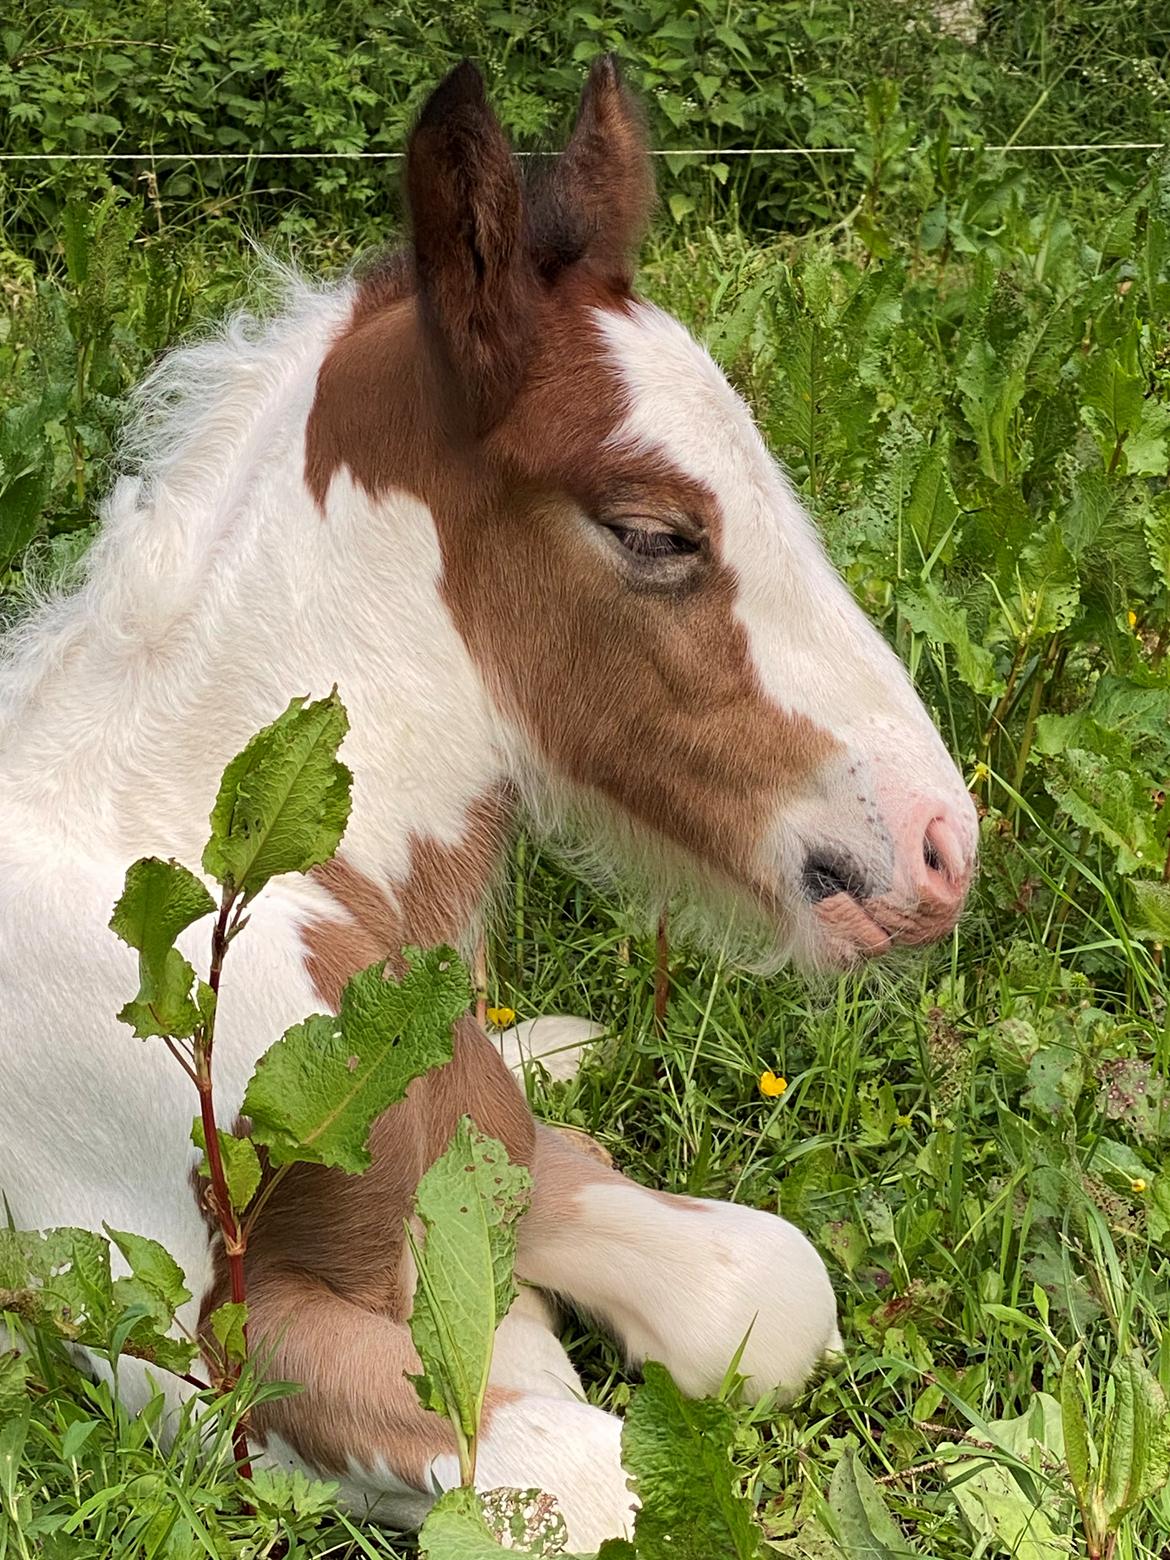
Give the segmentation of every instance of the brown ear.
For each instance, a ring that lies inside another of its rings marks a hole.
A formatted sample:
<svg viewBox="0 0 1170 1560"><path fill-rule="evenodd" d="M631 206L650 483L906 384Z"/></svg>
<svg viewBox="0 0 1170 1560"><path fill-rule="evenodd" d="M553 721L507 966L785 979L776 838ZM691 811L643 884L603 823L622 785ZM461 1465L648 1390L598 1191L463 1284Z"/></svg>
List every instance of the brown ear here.
<svg viewBox="0 0 1170 1560"><path fill-rule="evenodd" d="M607 53L594 61L582 93L576 125L566 149L544 179L535 203L535 247L539 268L547 275L579 259L590 259L602 267L622 286L630 285L636 252L646 230L654 200L654 181L643 116L635 99L623 83L615 56Z"/></svg>
<svg viewBox="0 0 1170 1560"><path fill-rule="evenodd" d="M517 166L501 128L485 98L484 83L477 69L466 60L443 80L426 103L409 142L406 160L406 191L412 226L416 273L424 311L444 368L475 432L483 433L502 417L517 390L527 361L531 324L533 275L528 252L524 198Z"/></svg>

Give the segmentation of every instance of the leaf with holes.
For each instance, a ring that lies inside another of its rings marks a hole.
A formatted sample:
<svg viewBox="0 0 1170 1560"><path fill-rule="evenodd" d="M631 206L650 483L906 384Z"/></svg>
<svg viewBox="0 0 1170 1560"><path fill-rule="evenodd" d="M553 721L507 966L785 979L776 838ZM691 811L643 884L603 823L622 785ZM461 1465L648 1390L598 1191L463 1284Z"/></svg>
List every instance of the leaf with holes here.
<svg viewBox="0 0 1170 1560"><path fill-rule="evenodd" d="M275 875L305 871L332 858L344 832L350 813L352 774L336 757L349 726L346 713L335 688L327 698L306 705L305 698L294 699L282 715L256 735L226 768L211 816L211 837L202 857L205 872L250 899Z"/></svg>
<svg viewBox="0 0 1170 1560"><path fill-rule="evenodd" d="M131 1271L127 1275L112 1279L109 1242L90 1230L57 1228L41 1232L0 1229L0 1310L8 1310L67 1339L111 1356L123 1352L178 1372L187 1369L195 1352L192 1345L169 1336L176 1308L190 1297L177 1264L156 1241L124 1232L110 1231Z"/></svg>
<svg viewBox="0 0 1170 1560"><path fill-rule="evenodd" d="M114 908L109 925L118 936L139 954L139 992L117 1015L138 1036L188 1037L200 1022L200 1012L191 995L196 972L173 944L186 928L215 909L214 899L196 876L178 862L144 857L128 868L123 892Z"/></svg>
<svg viewBox="0 0 1170 1560"><path fill-rule="evenodd" d="M507 1313L516 1292L513 1274L517 1223L527 1204L532 1180L524 1168L511 1165L501 1143L482 1136L464 1116L448 1149L429 1169L418 1184L415 1207L425 1233L421 1244L409 1236L418 1274L410 1330L424 1370L413 1379L424 1406L449 1418L460 1441L461 1459L474 1465L474 1447L486 1390L496 1328Z"/></svg>
<svg viewBox="0 0 1170 1560"><path fill-rule="evenodd" d="M439 948L420 955L415 950L400 982L385 978L385 962L378 963L352 977L344 989L338 1015L316 1015L293 1027L261 1057L246 1092L241 1112L252 1120L252 1141L267 1148L273 1165L312 1161L358 1174L371 1164L366 1138L375 1119L404 1096L411 1081L429 1069L449 1062L452 1054L452 1026L470 1005L471 985L465 968L452 950Z"/></svg>
<svg viewBox="0 0 1170 1560"><path fill-rule="evenodd" d="M567 1554L558 1547L551 1548L538 1536L535 1548L530 1540L521 1552L512 1541L504 1548L488 1523L480 1497L470 1488L457 1488L444 1493L430 1510L419 1534L419 1550L422 1560L497 1560L501 1554L519 1552L532 1556L557 1554L561 1560L591 1560L595 1558ZM612 1539L603 1543L595 1560L639 1560L634 1547L622 1539ZM502 1491L488 1494L517 1495L527 1492Z"/></svg>

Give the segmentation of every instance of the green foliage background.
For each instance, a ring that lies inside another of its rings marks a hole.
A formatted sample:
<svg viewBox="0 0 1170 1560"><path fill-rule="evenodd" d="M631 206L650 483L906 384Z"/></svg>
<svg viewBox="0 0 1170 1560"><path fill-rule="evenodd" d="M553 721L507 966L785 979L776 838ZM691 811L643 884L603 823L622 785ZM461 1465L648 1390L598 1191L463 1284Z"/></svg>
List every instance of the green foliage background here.
<svg viewBox="0 0 1170 1560"><path fill-rule="evenodd" d="M1170 1036L1162 944L1170 934L1165 783L1170 752L1170 164L1145 152L1001 155L978 143L1167 139L1167 8L1154 1L988 5L975 43L941 33L929 7L878 0L489 6L217 4L35 6L19 0L0 24L0 151L282 151L280 162L0 165L0 611L17 620L29 591L76 575L110 471L127 392L161 350L248 298L268 306L245 233L319 272L398 231L394 163L318 161L304 150L396 150L423 92L463 52L483 61L505 120L525 147L556 141L591 55L617 45L646 96L658 147L842 146L857 150L818 158L660 160L663 203L641 284L700 334L750 400L856 593L906 658L984 811L982 881L954 942L909 965L826 986L738 977L720 956L677 952L667 1033L651 1024L652 947L627 915L522 842L513 865L511 908L491 947L493 998L522 1012L584 1011L611 1024L613 1039L573 1085L532 1089L539 1112L595 1132L640 1180L782 1210L828 1253L841 1301L847 1361L785 1414L765 1403L738 1416L738 1468L775 1554L810 1557L898 1552L863 1480L878 1476L906 1551L956 1560L978 1552L1042 1560L1079 1551L1055 1407L1066 1349L1082 1340L1085 1397L1099 1418L1117 1393L1109 1371L1135 1347L1170 1386ZM184 1440L169 1463L63 1360L45 1355L22 1487L61 1519L48 1554L115 1555L302 1552L389 1552L382 1539L348 1534L319 1491L266 1484L251 1519ZM610 1344L576 1325L568 1332L595 1401L622 1408L631 1389ZM1163 1491L1122 1528L1117 1555L1152 1560L1170 1546L1170 1501ZM765 1068L790 1080L779 1100L758 1094Z"/></svg>

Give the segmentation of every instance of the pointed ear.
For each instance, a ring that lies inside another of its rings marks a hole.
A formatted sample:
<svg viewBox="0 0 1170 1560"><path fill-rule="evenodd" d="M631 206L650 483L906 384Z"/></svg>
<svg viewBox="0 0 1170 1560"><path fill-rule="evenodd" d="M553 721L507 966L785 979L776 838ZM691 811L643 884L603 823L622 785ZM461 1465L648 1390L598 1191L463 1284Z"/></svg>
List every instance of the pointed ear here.
<svg viewBox="0 0 1170 1560"><path fill-rule="evenodd" d="M467 60L448 75L428 99L410 139L406 160L406 192L411 221L416 273L425 319L453 393L476 433L484 433L504 414L520 383L529 351L534 280L528 249L525 203L517 166L501 128L485 98L482 76Z"/></svg>
<svg viewBox="0 0 1170 1560"><path fill-rule="evenodd" d="M593 62L581 97L577 121L567 147L544 180L536 206L535 249L540 270L547 275L579 259L589 259L604 267L620 285L628 286L632 280L636 253L647 228L654 201L654 179L642 111L622 80L615 55L607 54Z"/></svg>

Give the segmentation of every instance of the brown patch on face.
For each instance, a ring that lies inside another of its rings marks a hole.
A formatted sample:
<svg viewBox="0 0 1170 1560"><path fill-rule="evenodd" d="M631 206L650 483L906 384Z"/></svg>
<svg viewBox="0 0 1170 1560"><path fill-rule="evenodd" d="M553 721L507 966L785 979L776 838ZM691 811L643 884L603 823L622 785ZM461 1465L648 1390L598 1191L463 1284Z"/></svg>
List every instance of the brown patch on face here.
<svg viewBox="0 0 1170 1560"><path fill-rule="evenodd" d="M757 847L784 792L799 789L837 744L806 717L780 712L758 684L745 631L733 613L737 580L720 559L721 514L712 492L657 458L613 447L625 413L625 389L603 353L593 311L627 305L591 267L581 265L533 295L535 344L525 379L503 421L480 443L448 442L440 387L428 365L426 335L409 296L380 312L363 302L322 366L307 432L306 481L322 506L333 475L343 467L374 497L402 488L428 504L436 522L444 564L443 592L460 632L505 711L518 721L553 772L594 793L714 868L758 889ZM691 585L666 593L633 579L593 522L614 515L683 515L701 538L703 559Z"/></svg>

